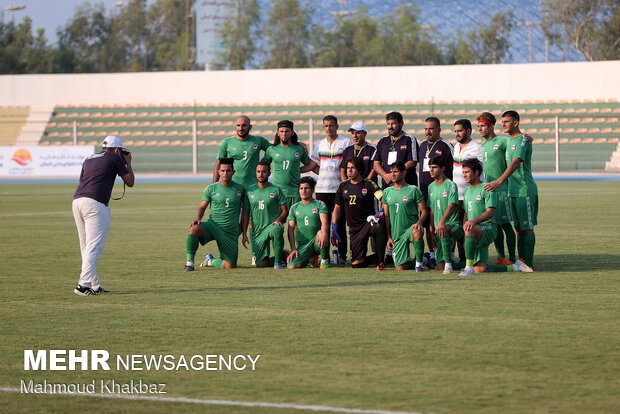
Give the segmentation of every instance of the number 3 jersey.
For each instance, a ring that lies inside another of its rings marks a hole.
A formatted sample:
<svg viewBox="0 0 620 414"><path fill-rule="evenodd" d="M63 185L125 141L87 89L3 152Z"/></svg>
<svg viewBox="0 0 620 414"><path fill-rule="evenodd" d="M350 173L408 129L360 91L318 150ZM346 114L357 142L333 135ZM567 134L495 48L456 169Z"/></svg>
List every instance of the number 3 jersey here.
<svg viewBox="0 0 620 414"><path fill-rule="evenodd" d="M210 203L210 212L209 219L218 225L225 231L237 236L239 229L240 208L249 209L245 188L240 184L233 181L228 187L218 182L207 186L203 194L202 200Z"/></svg>
<svg viewBox="0 0 620 414"><path fill-rule="evenodd" d="M340 184L336 193L335 203L344 209L347 225L351 228L359 228L367 223L367 217L375 214L377 210L375 200L381 200L383 193L374 182L364 178L361 182L354 184L349 180L345 181Z"/></svg>
<svg viewBox="0 0 620 414"><path fill-rule="evenodd" d="M412 225L418 222L419 218L418 204L425 200L419 188L412 185L407 185L399 189L393 187L389 187L384 190L383 199L383 204L387 204L391 229L391 235L393 240L397 240L404 234L405 234Z"/></svg>
<svg viewBox="0 0 620 414"><path fill-rule="evenodd" d="M289 212L288 221L293 221L298 229L296 233L296 241L298 247L309 242L309 241L313 239L321 228L320 214L328 214L327 208L324 202L314 199L307 204L303 204L301 201L292 205Z"/></svg>

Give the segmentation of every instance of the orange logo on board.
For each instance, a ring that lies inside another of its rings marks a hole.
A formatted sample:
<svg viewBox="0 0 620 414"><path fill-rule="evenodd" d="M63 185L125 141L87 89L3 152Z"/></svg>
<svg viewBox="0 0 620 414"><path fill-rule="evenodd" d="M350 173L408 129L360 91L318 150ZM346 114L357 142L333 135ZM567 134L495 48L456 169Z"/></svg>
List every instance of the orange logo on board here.
<svg viewBox="0 0 620 414"><path fill-rule="evenodd" d="M11 159L15 162L22 166L25 166L29 164L32 160L32 156L30 152L26 149L18 149L13 155Z"/></svg>

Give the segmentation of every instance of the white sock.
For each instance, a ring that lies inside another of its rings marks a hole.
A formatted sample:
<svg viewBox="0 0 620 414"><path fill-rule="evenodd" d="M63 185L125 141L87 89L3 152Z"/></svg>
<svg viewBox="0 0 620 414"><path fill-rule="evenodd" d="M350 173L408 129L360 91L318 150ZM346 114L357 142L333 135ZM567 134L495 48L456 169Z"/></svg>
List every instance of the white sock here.
<svg viewBox="0 0 620 414"><path fill-rule="evenodd" d="M186 264L186 266L194 266L194 262L192 261L187 261Z"/></svg>
<svg viewBox="0 0 620 414"><path fill-rule="evenodd" d="M515 264L512 264L514 265L510 265L512 266L514 271L517 272L521 271L520 270L519 266Z"/></svg>
<svg viewBox="0 0 620 414"><path fill-rule="evenodd" d="M329 262L329 260L327 259L321 259L320 264L328 264Z"/></svg>
<svg viewBox="0 0 620 414"><path fill-rule="evenodd" d="M423 262L416 261L416 267L423 267Z"/></svg>
<svg viewBox="0 0 620 414"><path fill-rule="evenodd" d="M436 259L436 253L434 252L430 252L430 258L435 259Z"/></svg>
<svg viewBox="0 0 620 414"><path fill-rule="evenodd" d="M453 270L452 265L452 263L446 263L444 267L446 271L447 270L451 270L449 271Z"/></svg>

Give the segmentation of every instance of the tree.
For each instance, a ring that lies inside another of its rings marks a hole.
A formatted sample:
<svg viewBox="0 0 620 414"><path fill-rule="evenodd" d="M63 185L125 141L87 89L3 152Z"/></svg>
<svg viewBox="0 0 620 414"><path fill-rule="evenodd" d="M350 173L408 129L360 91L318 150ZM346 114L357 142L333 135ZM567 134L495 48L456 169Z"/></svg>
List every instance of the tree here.
<svg viewBox="0 0 620 414"><path fill-rule="evenodd" d="M148 28L146 24L146 0L129 0L118 17L112 24L112 34L126 46L127 57L129 65L126 69L130 71L143 71L147 69L147 52L146 41L148 37Z"/></svg>
<svg viewBox="0 0 620 414"><path fill-rule="evenodd" d="M495 64L503 62L509 57L511 44L509 40L512 28L515 23L514 14L511 8L506 12L499 12L490 17L488 24L478 29L474 29L464 34L459 32L457 41L448 47L450 59L450 63L461 64Z"/></svg>
<svg viewBox="0 0 620 414"><path fill-rule="evenodd" d="M298 0L274 0L269 13L269 18L264 29L268 51L268 56L264 63L265 68L296 68L309 67L311 59L310 52L311 48L309 24L311 17L310 10L301 7Z"/></svg>
<svg viewBox="0 0 620 414"><path fill-rule="evenodd" d="M45 38L43 29L38 30L35 38L32 34L32 21L29 17L25 17L22 22L17 25L12 21L6 24L0 19L0 73L5 74L42 73L48 73L52 71L52 49L48 46Z"/></svg>
<svg viewBox="0 0 620 414"><path fill-rule="evenodd" d="M257 0L238 0L230 4L230 17L223 25L220 34L225 50L220 57L222 63L232 69L245 69L251 61L254 55L256 43L255 40L258 36L258 24L260 20L259 5Z"/></svg>
<svg viewBox="0 0 620 414"><path fill-rule="evenodd" d="M616 0L542 0L541 4L543 29L550 43L566 47L572 47L581 53L587 61L620 59L620 1Z"/></svg>
<svg viewBox="0 0 620 414"><path fill-rule="evenodd" d="M146 62L146 70L181 70L193 67L193 30L190 30L193 19L193 14L189 13L194 0L158 0L148 8L147 17Z"/></svg>

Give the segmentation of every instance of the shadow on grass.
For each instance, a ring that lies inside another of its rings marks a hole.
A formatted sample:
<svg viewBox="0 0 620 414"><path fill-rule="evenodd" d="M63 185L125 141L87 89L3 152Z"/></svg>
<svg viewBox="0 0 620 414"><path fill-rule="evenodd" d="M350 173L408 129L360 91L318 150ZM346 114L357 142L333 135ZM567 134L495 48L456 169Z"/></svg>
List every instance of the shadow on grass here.
<svg viewBox="0 0 620 414"><path fill-rule="evenodd" d="M233 291L251 291L293 289L337 288L340 287L365 286L391 285L408 284L421 284L443 282L464 281L468 278L443 278L441 279L409 280L390 280L368 281L348 281L328 283L305 284L295 285L248 286L234 287L212 287L185 289L145 289L137 291L125 292L118 292L117 295L129 295L146 293L161 292L173 293L202 292Z"/></svg>
<svg viewBox="0 0 620 414"><path fill-rule="evenodd" d="M560 254L556 255L535 255L535 261L534 265L537 272L576 272L593 271L616 270L620 270L620 254Z"/></svg>

